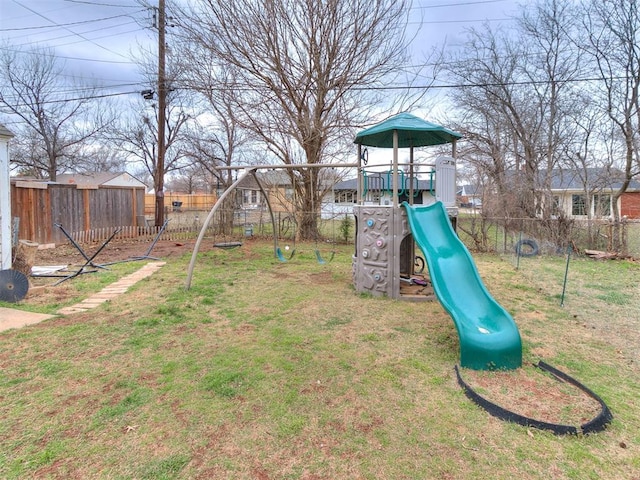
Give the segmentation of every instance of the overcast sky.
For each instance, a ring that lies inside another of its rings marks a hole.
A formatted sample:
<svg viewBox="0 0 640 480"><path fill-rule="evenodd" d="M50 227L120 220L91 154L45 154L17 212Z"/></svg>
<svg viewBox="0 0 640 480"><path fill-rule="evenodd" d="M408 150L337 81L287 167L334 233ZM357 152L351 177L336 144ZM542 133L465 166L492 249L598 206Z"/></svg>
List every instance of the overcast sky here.
<svg viewBox="0 0 640 480"><path fill-rule="evenodd" d="M95 79L101 84L121 92L141 90L146 87L133 60L141 45L156 50L156 33L153 27L153 11L143 8L137 0L0 0L0 48L6 48L6 43L27 48L36 45L53 46L57 55L64 60L66 70L70 75L79 74ZM463 42L465 28L480 26L486 20L493 24L508 22L517 5L514 0L415 0L412 10L410 26L418 34L411 48L417 63L425 59L434 46L445 43L451 49ZM158 0L149 0L150 4L156 4ZM170 28L168 32L170 43Z"/></svg>
<svg viewBox="0 0 640 480"><path fill-rule="evenodd" d="M133 60L142 45L155 51L156 33L152 28L152 13L133 0L0 0L0 48L6 48L7 44L27 48L34 46L52 47L65 66L65 74L87 77L106 87L104 93L123 92L137 92L149 87L139 73L139 69Z"/></svg>
<svg viewBox="0 0 640 480"><path fill-rule="evenodd" d="M154 9L143 8L138 0L0 0L0 49L9 45L27 48L34 46L47 46L55 49L55 53L64 63L64 74L70 77L78 75L88 78L104 88L99 93L105 95L117 95L123 99L134 99L143 90L156 87L148 80L143 78L134 60L141 47L157 52L157 34L153 26ZM410 16L408 38L414 38L411 49L415 64L423 63L434 49L444 45L447 50L458 48L464 42L466 29L480 27L487 21L493 28L502 23L510 24L518 6L517 0L414 0ZM432 121L437 120L439 107L447 102L442 102L444 90L431 90L431 100L422 111L413 112ZM385 150L371 152L371 163L386 162L388 154ZM171 29L167 29L167 43L171 42ZM157 0L149 0L145 2L157 6ZM166 0L168 5L175 0Z"/></svg>

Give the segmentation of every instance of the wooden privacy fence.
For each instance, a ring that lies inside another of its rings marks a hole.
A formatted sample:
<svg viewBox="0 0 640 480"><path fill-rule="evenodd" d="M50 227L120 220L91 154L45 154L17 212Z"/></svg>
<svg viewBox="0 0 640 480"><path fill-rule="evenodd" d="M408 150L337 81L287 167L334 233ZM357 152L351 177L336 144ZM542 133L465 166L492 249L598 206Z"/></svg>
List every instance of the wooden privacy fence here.
<svg viewBox="0 0 640 480"><path fill-rule="evenodd" d="M101 242L113 235L114 231L119 230L114 236L113 240L145 242L153 240L162 227L152 226L139 227L133 226L124 226L115 228L107 227L94 229L83 231L70 232L70 236L76 243L92 243ZM201 229L196 226L179 226L174 228L167 227L160 236L160 240L177 241L195 238Z"/></svg>
<svg viewBox="0 0 640 480"><path fill-rule="evenodd" d="M217 200L217 195L213 194L187 194L165 193L164 200L165 210L181 211L182 210L201 210L206 211L210 210ZM144 215L154 215L155 211L155 194L145 194L144 203Z"/></svg>
<svg viewBox="0 0 640 480"><path fill-rule="evenodd" d="M89 188L71 184L63 184L39 181L11 181L11 204L12 216L19 219L19 238L43 244L64 242L66 238L62 232L56 225L61 225L69 232L105 229L113 231L119 225L133 226L140 225L140 219L144 220L144 188L136 187L102 186Z"/></svg>

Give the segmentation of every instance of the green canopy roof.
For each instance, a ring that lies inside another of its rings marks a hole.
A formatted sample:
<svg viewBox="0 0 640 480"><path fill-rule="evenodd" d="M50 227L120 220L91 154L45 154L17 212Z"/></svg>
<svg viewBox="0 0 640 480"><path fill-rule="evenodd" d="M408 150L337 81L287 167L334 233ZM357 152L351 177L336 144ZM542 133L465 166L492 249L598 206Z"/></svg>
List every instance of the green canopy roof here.
<svg viewBox="0 0 640 480"><path fill-rule="evenodd" d="M457 139L462 138L461 134L447 129L441 126L428 122L408 113L401 113L387 119L380 123L362 131L357 134L354 143L369 146L387 148L393 148L393 131L398 130L398 148L417 147L435 145L450 143Z"/></svg>

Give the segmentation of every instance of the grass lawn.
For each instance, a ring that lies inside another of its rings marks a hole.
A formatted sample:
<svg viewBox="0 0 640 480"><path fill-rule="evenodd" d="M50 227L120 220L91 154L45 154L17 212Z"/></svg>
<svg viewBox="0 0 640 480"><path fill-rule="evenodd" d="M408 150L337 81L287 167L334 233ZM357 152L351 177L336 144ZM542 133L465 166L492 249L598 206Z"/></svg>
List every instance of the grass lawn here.
<svg viewBox="0 0 640 480"><path fill-rule="evenodd" d="M331 264L317 265L312 245L298 245L296 256L286 264L273 259L269 242L251 241L232 251L215 250L200 254L190 291L183 289L190 255L170 259L162 269L119 297L88 312L60 317L30 327L0 333L0 478L213 479L640 479L639 303L640 265L629 262L572 261L564 308L559 303L565 264L562 257L522 258L517 271L510 260L483 254L474 257L488 290L514 316L523 338L525 367L518 372L464 373L485 395L503 399L515 408L526 404L534 415L554 406L554 385L528 392L525 385L540 374L528 365L541 359L575 377L601 396L612 410L615 419L606 431L594 435L564 437L499 421L469 401L456 382L454 367L458 360L458 339L453 322L438 303L411 303L356 294L351 284L351 246L340 247ZM19 307L44 312L70 304L103 287L99 275L115 275L111 272L73 279L73 294ZM591 411L581 415L577 412L551 412L575 423L590 419ZM142 264L138 262L121 266L124 275Z"/></svg>

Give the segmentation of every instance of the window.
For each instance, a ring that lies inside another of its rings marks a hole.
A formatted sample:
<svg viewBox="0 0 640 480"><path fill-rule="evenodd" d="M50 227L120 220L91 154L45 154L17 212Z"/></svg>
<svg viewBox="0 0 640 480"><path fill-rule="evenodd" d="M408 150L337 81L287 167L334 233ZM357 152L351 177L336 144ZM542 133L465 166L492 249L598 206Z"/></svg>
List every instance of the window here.
<svg viewBox="0 0 640 480"><path fill-rule="evenodd" d="M366 200L372 203L376 204L380 204L381 194L382 193L378 190L373 190L375 191L369 191L366 197Z"/></svg>
<svg viewBox="0 0 640 480"><path fill-rule="evenodd" d="M611 216L611 194L596 194L593 198L594 212L594 216L598 217Z"/></svg>
<svg viewBox="0 0 640 480"><path fill-rule="evenodd" d="M254 205L258 203L258 191L256 190L243 190L242 193L242 205Z"/></svg>
<svg viewBox="0 0 640 480"><path fill-rule="evenodd" d="M586 215L586 205L585 196L581 194L573 194L572 197L572 215L577 216L582 216Z"/></svg>
<svg viewBox="0 0 640 480"><path fill-rule="evenodd" d="M334 194L334 203L356 203L356 195L354 191L336 191Z"/></svg>

